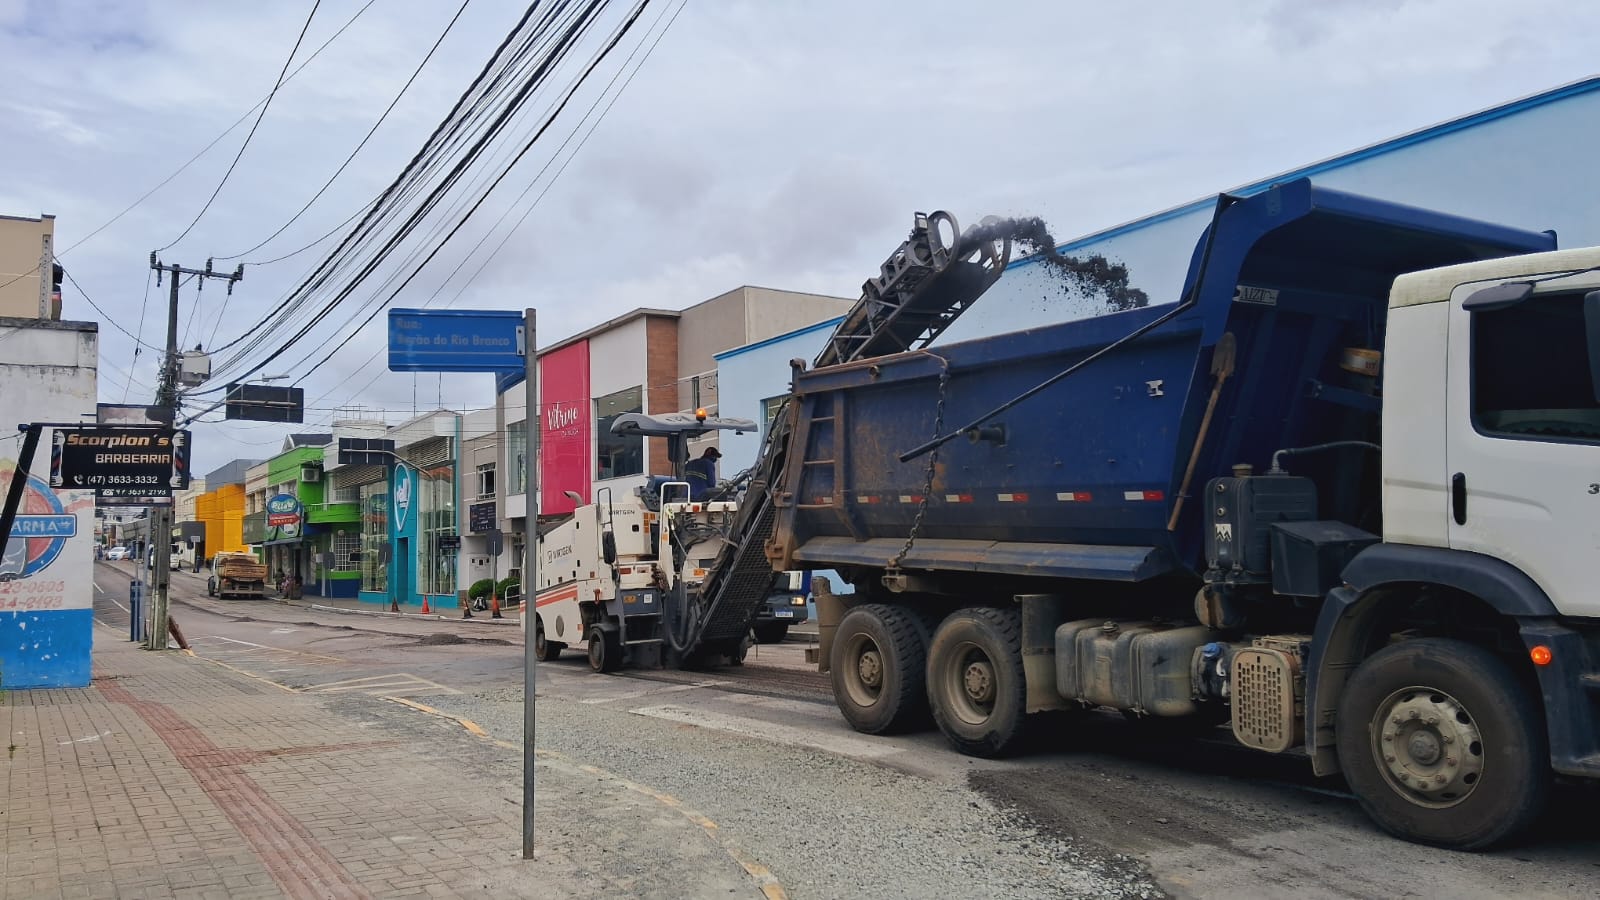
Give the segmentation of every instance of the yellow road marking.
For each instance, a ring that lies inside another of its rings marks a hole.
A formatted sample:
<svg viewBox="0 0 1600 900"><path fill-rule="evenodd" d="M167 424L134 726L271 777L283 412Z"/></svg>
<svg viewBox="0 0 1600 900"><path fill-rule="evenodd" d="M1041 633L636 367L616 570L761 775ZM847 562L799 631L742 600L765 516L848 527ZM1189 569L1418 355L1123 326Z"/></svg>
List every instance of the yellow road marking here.
<svg viewBox="0 0 1600 900"><path fill-rule="evenodd" d="M190 655L249 678L260 681L291 693L301 693L296 689L233 666L210 657L197 655L190 651Z"/></svg>

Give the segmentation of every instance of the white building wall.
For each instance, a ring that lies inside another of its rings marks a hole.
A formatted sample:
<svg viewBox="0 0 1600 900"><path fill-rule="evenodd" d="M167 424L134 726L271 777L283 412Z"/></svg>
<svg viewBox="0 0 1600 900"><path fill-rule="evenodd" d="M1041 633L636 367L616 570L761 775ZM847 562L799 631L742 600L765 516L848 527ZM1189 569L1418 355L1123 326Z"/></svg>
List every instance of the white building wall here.
<svg viewBox="0 0 1600 900"><path fill-rule="evenodd" d="M0 560L0 572L13 577L0 582L0 686L6 689L82 687L89 685L92 636L94 492L52 489L49 484L53 429L46 429L39 442L13 532L38 536L10 539ZM15 423L93 421L97 395L98 334L96 324L0 318L0 422L6 423L0 441L0 487L8 487L16 474L21 438L13 440Z"/></svg>

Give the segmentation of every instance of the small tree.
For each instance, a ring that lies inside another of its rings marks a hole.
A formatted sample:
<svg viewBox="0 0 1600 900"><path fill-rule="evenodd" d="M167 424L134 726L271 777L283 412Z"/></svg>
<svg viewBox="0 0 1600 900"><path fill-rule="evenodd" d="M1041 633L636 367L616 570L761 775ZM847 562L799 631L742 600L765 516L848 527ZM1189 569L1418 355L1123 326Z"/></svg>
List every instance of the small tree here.
<svg viewBox="0 0 1600 900"><path fill-rule="evenodd" d="M468 596L469 600L476 600L488 597L494 590L496 586L494 580L485 578L474 582L468 589Z"/></svg>

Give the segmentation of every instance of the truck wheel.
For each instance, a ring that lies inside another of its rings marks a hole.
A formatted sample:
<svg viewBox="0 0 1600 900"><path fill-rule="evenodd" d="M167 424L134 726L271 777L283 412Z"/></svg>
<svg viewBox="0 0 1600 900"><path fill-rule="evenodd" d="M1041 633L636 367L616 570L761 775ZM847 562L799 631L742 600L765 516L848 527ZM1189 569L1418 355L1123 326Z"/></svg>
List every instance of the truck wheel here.
<svg viewBox="0 0 1600 900"><path fill-rule="evenodd" d="M929 651L927 687L934 719L951 744L964 754L987 758L1001 757L1018 746L1026 719L1026 689L1020 643L1020 615L1017 611L969 607L947 617L934 635Z"/></svg>
<svg viewBox="0 0 1600 900"><path fill-rule="evenodd" d="M753 641L747 636L731 644L729 650L726 655L729 666L743 666Z"/></svg>
<svg viewBox="0 0 1600 900"><path fill-rule="evenodd" d="M754 625L753 630L757 642L764 644L776 644L784 641L789 630L789 624L785 622L762 622Z"/></svg>
<svg viewBox="0 0 1600 900"><path fill-rule="evenodd" d="M1546 735L1538 697L1528 692L1505 662L1480 647L1454 640L1427 637L1387 647L1360 663L1343 692L1338 716L1337 749L1345 777L1365 810L1385 831L1408 840L1458 850L1476 850L1509 840L1534 822L1547 804L1551 778Z"/></svg>
<svg viewBox="0 0 1600 900"><path fill-rule="evenodd" d="M925 680L927 634L920 618L910 611L883 604L868 604L852 608L840 621L831 651L830 670L834 696L841 713L855 730L872 735L905 731L923 723L926 719Z"/></svg>
<svg viewBox="0 0 1600 900"><path fill-rule="evenodd" d="M588 658L591 668L598 673L608 673L617 670L621 663L621 649L615 636L597 626L591 626L588 639Z"/></svg>
<svg viewBox="0 0 1600 900"><path fill-rule="evenodd" d="M535 658L540 661L553 661L559 658L561 651L565 648L565 644L547 641L541 617L536 617L535 649Z"/></svg>
<svg viewBox="0 0 1600 900"><path fill-rule="evenodd" d="M216 584L214 580L208 579L208 595L214 597L217 595Z"/></svg>

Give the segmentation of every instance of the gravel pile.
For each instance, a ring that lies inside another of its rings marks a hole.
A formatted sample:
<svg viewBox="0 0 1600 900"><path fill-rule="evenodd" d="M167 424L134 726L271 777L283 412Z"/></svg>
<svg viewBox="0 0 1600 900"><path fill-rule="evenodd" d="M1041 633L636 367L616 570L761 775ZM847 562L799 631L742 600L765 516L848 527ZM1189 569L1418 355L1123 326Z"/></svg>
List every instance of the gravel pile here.
<svg viewBox="0 0 1600 900"><path fill-rule="evenodd" d="M998 897L1152 898L1165 896L1137 860L1088 844L1045 835L963 785L947 784L848 758L630 714L620 707L581 704L540 692L538 744L668 793L717 822L722 836L771 868L793 898L902 897L987 900ZM521 691L504 690L475 695L429 697L430 704L483 725L492 735L515 742L521 734Z"/></svg>

